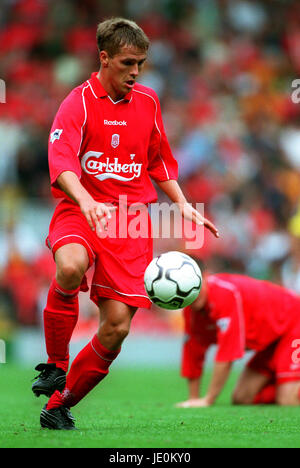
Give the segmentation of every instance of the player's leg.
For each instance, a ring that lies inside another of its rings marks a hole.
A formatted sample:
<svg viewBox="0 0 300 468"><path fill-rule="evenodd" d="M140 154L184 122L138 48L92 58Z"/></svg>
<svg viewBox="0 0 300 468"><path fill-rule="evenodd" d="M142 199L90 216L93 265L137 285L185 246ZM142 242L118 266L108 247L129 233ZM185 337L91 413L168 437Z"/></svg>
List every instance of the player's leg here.
<svg viewBox="0 0 300 468"><path fill-rule="evenodd" d="M48 360L47 364L39 364L35 369L41 372L36 381L32 386L32 390L36 396L43 394L50 396L57 389L63 390L65 383L65 378L69 363L69 346L70 340L78 319L79 308L78 303L78 295L81 283L85 273L89 266L89 257L84 245L72 243L61 246L55 253L56 271L56 275L53 279L48 293L47 302L44 312L44 325L46 348L48 356Z"/></svg>
<svg viewBox="0 0 300 468"><path fill-rule="evenodd" d="M68 418L61 411L61 407L68 408L73 407L95 387L99 382L105 378L109 371L109 367L119 354L122 343L129 332L131 320L134 315L136 308L112 299L103 299L100 303L100 325L97 333L93 338L80 352L74 360L69 371L66 382L66 386L63 392L56 391L52 396L46 406L41 413L41 426L55 429L68 428ZM70 428L72 428L74 422L70 422Z"/></svg>
<svg viewBox="0 0 300 468"><path fill-rule="evenodd" d="M129 332L131 320L134 315L136 308L112 299L102 299L100 303L100 325L97 333L92 340L77 357L72 364L70 371L67 377L66 388L69 395L64 403L68 407L74 406L108 374L110 365L117 357L121 349L122 344Z"/></svg>
<svg viewBox="0 0 300 468"><path fill-rule="evenodd" d="M100 323L97 336L101 344L110 351L115 351L119 349L122 343L130 331L130 327L131 321L137 309L137 307L130 306L124 303L108 298L101 298L99 303L100 315Z"/></svg>
<svg viewBox="0 0 300 468"><path fill-rule="evenodd" d="M95 270L91 288L91 298L100 308L100 323L98 332L91 341L78 355L73 362L67 377L66 389L61 393L56 391L50 399L41 417L47 419L47 412L52 414L62 406L69 407L74 406L108 374L109 367L119 354L121 345L129 331L131 320L138 307L150 307L151 303L146 293L144 285L144 270L152 258L152 237L146 238L117 237L115 232L110 233L108 228L108 235L99 242L92 244L96 258ZM115 214L117 224L120 217Z"/></svg>
<svg viewBox="0 0 300 468"><path fill-rule="evenodd" d="M280 384L276 386L276 403L283 406L298 406L300 403L300 381L299 381L287 382Z"/></svg>
<svg viewBox="0 0 300 468"><path fill-rule="evenodd" d="M297 317L293 326L291 327L286 334L282 336L277 345L274 357L274 364L276 376L276 403L283 406L298 406L300 403L300 363L296 355L296 361L295 358L295 348L291 345L300 338L300 323Z"/></svg>
<svg viewBox="0 0 300 468"><path fill-rule="evenodd" d="M55 363L57 366L67 372L69 359L69 343L74 329L78 319L79 308L78 303L78 296L82 280L89 266L89 257L84 245L72 243L61 246L55 253L56 271L56 276L53 280L49 290L47 302L44 312L44 320L46 347L49 359L47 363Z"/></svg>
<svg viewBox="0 0 300 468"><path fill-rule="evenodd" d="M232 400L234 404L266 404L275 403L275 378L274 357L276 349L276 342L263 350L254 354L247 364L241 375L233 394Z"/></svg>
<svg viewBox="0 0 300 468"><path fill-rule="evenodd" d="M255 398L267 385L270 379L269 377L252 369L246 366L241 374L236 386L233 392L232 397L232 403L238 405L249 405L254 403Z"/></svg>
<svg viewBox="0 0 300 468"><path fill-rule="evenodd" d="M77 290L82 282L83 277L89 266L89 256L87 250L83 245L75 243L72 243L61 246L55 253L56 273L56 280L59 286L65 290Z"/></svg>
<svg viewBox="0 0 300 468"><path fill-rule="evenodd" d="M290 325L285 334L277 342L273 359L273 364L276 380L276 403L283 406L298 406L300 403L300 363L298 357L298 352L293 345L296 341L297 344L300 336L300 326L298 307L298 303L294 304L293 300L291 300L290 308L287 309L289 313L287 316L294 317L293 321ZM296 308L296 315L295 313L294 308Z"/></svg>
<svg viewBox="0 0 300 468"><path fill-rule="evenodd" d="M102 299L100 303L100 323L98 331L93 338L77 356L74 360L69 371L65 389L63 393L56 392L50 399L46 409L49 409L62 405L69 407L74 406L108 374L110 366L119 354L122 343L129 332L131 320L134 315L136 308L112 299Z"/></svg>

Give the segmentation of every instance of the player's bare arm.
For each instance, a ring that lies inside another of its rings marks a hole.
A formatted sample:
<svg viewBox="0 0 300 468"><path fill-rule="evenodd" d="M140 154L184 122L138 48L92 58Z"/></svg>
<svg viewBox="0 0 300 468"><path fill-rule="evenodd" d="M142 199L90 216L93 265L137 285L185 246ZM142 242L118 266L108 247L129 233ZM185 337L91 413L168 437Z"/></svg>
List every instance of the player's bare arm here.
<svg viewBox="0 0 300 468"><path fill-rule="evenodd" d="M204 397L200 398L190 398L186 401L178 404L176 406L181 408L185 408L206 407L213 405L215 401L221 392L227 380L232 366L232 362L216 362L214 367L213 374L207 393Z"/></svg>
<svg viewBox="0 0 300 468"><path fill-rule="evenodd" d="M197 407L197 404L199 400L200 382L200 378L198 377L196 378L191 378L187 379L188 384L188 388L189 398L185 401L176 404L175 406L179 408L184 408Z"/></svg>
<svg viewBox="0 0 300 468"><path fill-rule="evenodd" d="M78 204L88 223L92 230L95 230L98 236L107 226L107 219L111 219L111 212L115 210L115 207L110 207L102 203L95 201L82 185L74 172L68 171L63 171L56 180L62 190L74 201Z"/></svg>
<svg viewBox="0 0 300 468"><path fill-rule="evenodd" d="M170 199L172 201L177 204L181 212L182 216L186 219L194 222L199 225L203 225L207 228L218 238L219 234L218 230L211 221L201 215L186 199L179 185L176 180L167 180L169 181L157 182L159 186L163 191Z"/></svg>
<svg viewBox="0 0 300 468"><path fill-rule="evenodd" d="M199 397L200 385L200 378L189 378L188 381L188 387L189 395L189 399L196 399Z"/></svg>
<svg viewBox="0 0 300 468"><path fill-rule="evenodd" d="M203 400L207 403L207 407L208 406L212 405L223 389L226 382L230 373L232 365L232 362L216 362L214 366L212 378L206 395Z"/></svg>

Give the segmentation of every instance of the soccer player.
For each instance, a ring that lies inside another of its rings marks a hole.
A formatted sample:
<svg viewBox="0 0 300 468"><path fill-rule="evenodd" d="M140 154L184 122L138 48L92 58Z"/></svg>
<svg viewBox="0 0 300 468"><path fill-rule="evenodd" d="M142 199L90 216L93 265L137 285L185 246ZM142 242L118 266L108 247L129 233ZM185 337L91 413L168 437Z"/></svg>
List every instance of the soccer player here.
<svg viewBox="0 0 300 468"><path fill-rule="evenodd" d="M230 274L218 274L205 277L201 291L195 302L184 310L185 332L186 338L183 345L181 374L188 380L189 400L177 404L176 407L205 407L213 404L223 389L234 361L243 357L246 350L251 350L255 352L245 367L233 392L232 399L233 404L247 404L272 403L282 405L299 405L300 401L300 299L292 292L270 282L258 280L246 276ZM200 382L202 374L206 351L211 344L217 344L213 373L206 395L199 399Z"/></svg>
<svg viewBox="0 0 300 468"><path fill-rule="evenodd" d="M146 59L149 42L148 38L136 23L122 18L113 18L98 24L97 35L101 71L93 73L89 79L70 93L61 105L54 121L49 140L49 165L53 195L63 199L56 208L50 225L47 243L53 254L56 264L56 276L51 283L44 315L44 326L48 363L36 366L40 373L32 387L34 394L52 396L41 412L41 426L53 429L74 429L74 421L69 409L75 405L107 375L111 364L118 356L123 341L128 334L132 318L139 307L150 307L150 302L144 288L143 277L146 267L152 258L151 225L148 236L133 238L128 235L126 224L134 220L137 215L129 211L129 207L137 204L145 206L158 199L151 178L180 209L185 218L204 225L218 238L218 232L214 225L188 204L177 182L177 163L173 157L164 131L159 100L152 89L139 85L136 81ZM88 290L85 272L94 264L95 268L89 297L99 306L100 314L99 329L88 345L77 355L66 378L69 362L69 344L78 316L78 292ZM124 217L119 215L125 212L127 217L124 228ZM110 230L115 233L105 236ZM111 230L112 223L117 228Z"/></svg>

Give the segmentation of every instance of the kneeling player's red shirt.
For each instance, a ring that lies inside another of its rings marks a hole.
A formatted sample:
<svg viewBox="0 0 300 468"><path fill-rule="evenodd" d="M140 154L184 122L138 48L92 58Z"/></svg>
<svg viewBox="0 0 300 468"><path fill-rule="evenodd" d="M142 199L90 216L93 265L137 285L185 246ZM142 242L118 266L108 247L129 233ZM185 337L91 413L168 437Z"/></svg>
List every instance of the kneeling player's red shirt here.
<svg viewBox="0 0 300 468"><path fill-rule="evenodd" d="M97 73L93 73L90 79L72 91L60 106L52 127L49 142L49 166L53 195L58 198L67 198L56 183L58 176L64 171L71 171L76 173L82 184L97 202L118 202L120 196L127 197L127 204L155 202L157 195L151 180L162 181L178 178L178 165L171 152L164 130L159 101L155 92L151 89L138 84L121 100L114 102L103 88L97 77Z"/></svg>
<svg viewBox="0 0 300 468"><path fill-rule="evenodd" d="M286 337L290 337L286 342L292 356L292 341L300 332L300 299L290 291L269 282L257 280L246 276L227 274L212 275L207 278L208 290L208 300L204 311L196 311L189 307L184 310L186 339L183 347L182 376L195 379L201 375L205 353L209 345L214 344L218 345L215 357L216 361L233 361L242 357L247 349L259 352L265 349Z"/></svg>

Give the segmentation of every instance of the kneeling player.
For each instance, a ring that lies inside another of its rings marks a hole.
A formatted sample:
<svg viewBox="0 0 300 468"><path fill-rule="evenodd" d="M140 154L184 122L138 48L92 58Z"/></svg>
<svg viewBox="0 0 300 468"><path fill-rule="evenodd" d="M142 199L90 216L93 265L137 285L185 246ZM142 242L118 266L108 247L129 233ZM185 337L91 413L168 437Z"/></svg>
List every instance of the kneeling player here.
<svg viewBox="0 0 300 468"><path fill-rule="evenodd" d="M232 404L259 404L300 405L300 352L296 352L300 342L300 299L291 292L270 282L257 280L246 276L227 274L210 275L204 279L202 289L198 298L192 305L184 310L185 328L186 335L182 355L182 376L188 379L189 399L176 405L178 407L203 407L212 405L220 394L228 378L233 361L242 358L246 350L256 351L243 371L233 392ZM211 380L206 395L199 399L200 382L206 351L211 344L217 344L216 356Z"/></svg>

